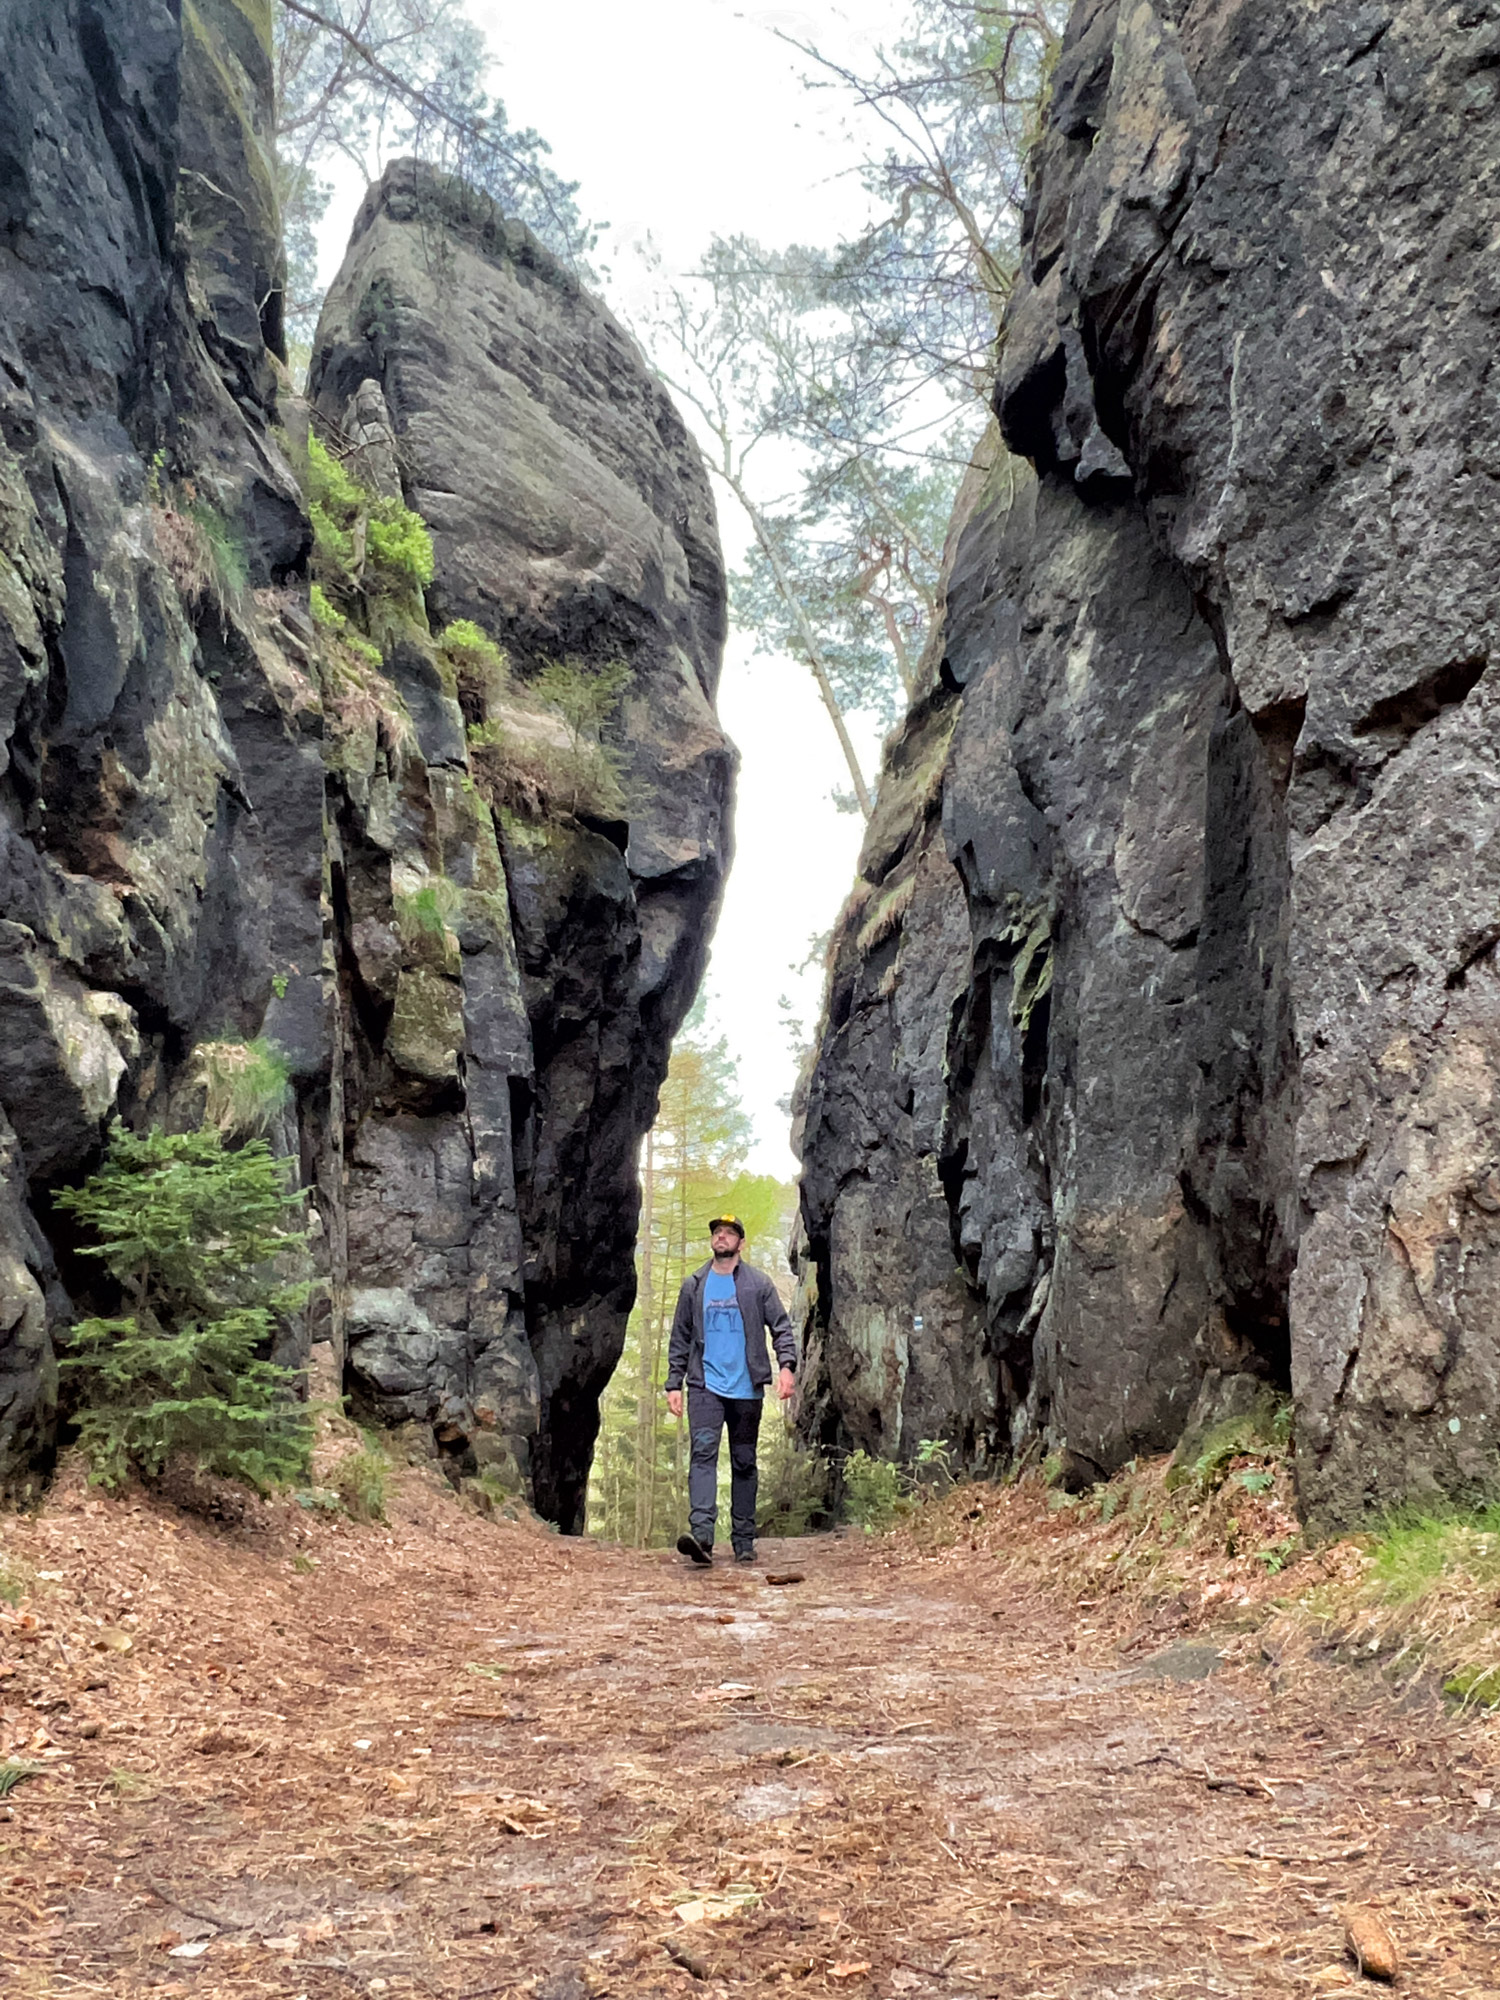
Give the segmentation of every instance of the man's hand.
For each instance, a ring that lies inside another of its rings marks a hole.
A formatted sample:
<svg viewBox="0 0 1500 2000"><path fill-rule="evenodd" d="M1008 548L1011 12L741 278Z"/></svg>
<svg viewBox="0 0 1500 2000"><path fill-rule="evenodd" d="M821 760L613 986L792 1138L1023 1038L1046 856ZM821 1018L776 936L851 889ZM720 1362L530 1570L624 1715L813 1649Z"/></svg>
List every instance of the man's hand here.
<svg viewBox="0 0 1500 2000"><path fill-rule="evenodd" d="M683 1410L683 1394L682 1389L666 1390L666 1400L669 1411L674 1418L680 1418Z"/></svg>
<svg viewBox="0 0 1500 2000"><path fill-rule="evenodd" d="M792 1398L795 1390L795 1379L793 1370L782 1366L779 1377L778 1392L780 1400L784 1403Z"/></svg>

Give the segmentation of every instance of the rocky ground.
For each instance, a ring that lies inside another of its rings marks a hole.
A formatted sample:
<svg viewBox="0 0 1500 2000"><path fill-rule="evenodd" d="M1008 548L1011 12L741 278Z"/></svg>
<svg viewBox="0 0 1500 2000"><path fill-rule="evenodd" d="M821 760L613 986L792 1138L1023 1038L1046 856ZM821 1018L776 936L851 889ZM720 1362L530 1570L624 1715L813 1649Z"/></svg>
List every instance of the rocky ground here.
<svg viewBox="0 0 1500 2000"><path fill-rule="evenodd" d="M1493 1723L1307 1659L1293 1668L1258 1628L1173 1630L1127 1597L1078 1598L1018 1576L992 1536L821 1537L764 1547L761 1568L686 1572L675 1559L560 1539L528 1524L476 1518L412 1472L379 1527L279 1507L230 1529L140 1498L107 1501L66 1478L41 1515L0 1524L0 1548L18 1603L0 1607L0 1755L36 1767L0 1807L0 1960L7 1994L242 1996L540 1996L801 1990L887 1996L1181 1996L1328 1993L1363 1984L1344 1948L1343 1907L1373 1905L1403 1953L1399 1989L1426 1999L1494 1994L1500 1984L1500 1742Z"/></svg>

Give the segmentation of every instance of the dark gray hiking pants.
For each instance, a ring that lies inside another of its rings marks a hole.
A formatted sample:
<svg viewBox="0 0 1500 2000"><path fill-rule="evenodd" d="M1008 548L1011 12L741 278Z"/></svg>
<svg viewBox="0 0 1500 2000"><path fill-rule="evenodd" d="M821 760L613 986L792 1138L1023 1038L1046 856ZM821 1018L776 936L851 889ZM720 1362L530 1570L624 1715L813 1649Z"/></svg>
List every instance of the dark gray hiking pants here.
<svg viewBox="0 0 1500 2000"><path fill-rule="evenodd" d="M705 1387L687 1386L687 1404L691 1449L689 1476L690 1529L696 1541L711 1547L715 1533L718 1463L722 1432L728 1428L731 1469L731 1533L736 1549L754 1541L757 1492L757 1443L762 1407L762 1398L724 1399Z"/></svg>

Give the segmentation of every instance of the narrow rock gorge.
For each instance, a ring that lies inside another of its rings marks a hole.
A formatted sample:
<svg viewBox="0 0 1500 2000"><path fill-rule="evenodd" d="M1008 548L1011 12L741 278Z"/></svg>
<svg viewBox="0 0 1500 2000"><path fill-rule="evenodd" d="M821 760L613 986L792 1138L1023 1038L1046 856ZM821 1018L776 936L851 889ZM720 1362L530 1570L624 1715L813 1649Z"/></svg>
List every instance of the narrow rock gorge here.
<svg viewBox="0 0 1500 2000"><path fill-rule="evenodd" d="M923 1437L943 1437L979 1465L1042 1449L1079 1486L1275 1391L1293 1393L1298 1495L1313 1526L1344 1526L1393 1503L1495 1489L1500 1351L1500 726L1488 669L1496 634L1500 427L1495 374L1499 193L1492 136L1500 78L1500 9L1491 4L1078 0L1030 166L1022 266L1001 345L994 432L959 504L922 694L889 744L859 879L832 941L826 1019L803 1097L802 1277L809 1364L801 1421L812 1438L910 1457Z"/></svg>
<svg viewBox="0 0 1500 2000"><path fill-rule="evenodd" d="M705 472L675 410L620 327L538 243L469 189L405 162L370 191L318 332L308 402L293 393L284 363L267 0L28 0L0 24L0 277L7 301L0 345L0 1474L13 1491L44 1477L59 1431L56 1348L72 1316L99 1303L53 1196L97 1165L108 1121L253 1123L298 1164L317 1206L320 1292L279 1357L298 1364L324 1339L358 1413L404 1429L412 1451L525 1496L566 1529L579 1528L599 1393L618 1354L634 1289L635 1162L676 1029L696 989L728 859L733 757L712 707L726 622L723 572Z"/></svg>

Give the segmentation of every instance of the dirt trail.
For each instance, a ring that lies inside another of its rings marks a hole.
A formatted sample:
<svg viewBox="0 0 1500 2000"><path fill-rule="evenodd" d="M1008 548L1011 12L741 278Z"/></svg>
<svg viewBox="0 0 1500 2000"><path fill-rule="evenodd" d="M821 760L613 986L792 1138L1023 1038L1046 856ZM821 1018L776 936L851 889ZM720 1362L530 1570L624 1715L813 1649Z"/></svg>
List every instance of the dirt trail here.
<svg viewBox="0 0 1500 2000"><path fill-rule="evenodd" d="M1007 1598L991 1561L954 1552L928 1559L849 1536L766 1546L762 1571L689 1572L671 1558L592 1547L469 1515L412 1477L386 1530L280 1513L257 1534L223 1534L164 1509L62 1492L39 1519L0 1523L5 1557L42 1575L30 1600L0 1621L0 1718L12 1750L46 1770L14 1791L0 1835L3 1990L21 1995L471 1996L829 1991L864 1996L1175 1996L1320 1994L1363 1985L1343 1955L1339 1904L1376 1902L1405 1951L1401 1990L1427 1999L1500 1993L1500 1813L1491 1804L1493 1726L1394 1708L1330 1669L1279 1686L1251 1640L1223 1664L1201 1637L1134 1664L1048 1597ZM801 1583L768 1585L775 1568L802 1571Z"/></svg>

